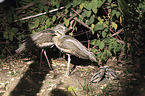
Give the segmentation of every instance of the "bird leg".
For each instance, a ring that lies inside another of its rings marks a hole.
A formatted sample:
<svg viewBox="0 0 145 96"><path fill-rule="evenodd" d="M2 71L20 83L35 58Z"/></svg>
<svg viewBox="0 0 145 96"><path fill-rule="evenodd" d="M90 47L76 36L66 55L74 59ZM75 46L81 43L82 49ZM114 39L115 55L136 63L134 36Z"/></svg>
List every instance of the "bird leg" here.
<svg viewBox="0 0 145 96"><path fill-rule="evenodd" d="M50 69L52 69L51 65L48 59L46 52L46 50L44 50L44 54L45 56Z"/></svg>
<svg viewBox="0 0 145 96"><path fill-rule="evenodd" d="M44 49L42 49L41 54L40 63L40 67L41 69L42 60L42 56Z"/></svg>
<svg viewBox="0 0 145 96"><path fill-rule="evenodd" d="M70 68L70 60L71 62L70 54L66 54L68 55L68 58L67 69L66 75L69 76L70 71L69 66Z"/></svg>
<svg viewBox="0 0 145 96"><path fill-rule="evenodd" d="M46 52L46 50L42 49L41 53L40 66L41 68L42 61L42 57L43 51L45 56L50 69L52 68L48 59Z"/></svg>

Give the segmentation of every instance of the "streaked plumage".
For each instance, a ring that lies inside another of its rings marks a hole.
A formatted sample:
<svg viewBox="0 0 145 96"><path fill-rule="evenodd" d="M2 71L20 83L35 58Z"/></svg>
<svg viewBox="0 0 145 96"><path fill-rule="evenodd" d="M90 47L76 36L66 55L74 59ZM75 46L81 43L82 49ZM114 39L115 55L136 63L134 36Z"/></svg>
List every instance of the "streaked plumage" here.
<svg viewBox="0 0 145 96"><path fill-rule="evenodd" d="M45 31L45 30L40 32L36 32L29 37L26 41L27 42L25 42L16 50L15 51L16 53L20 53L25 50L28 49L28 50L32 50L34 46L34 45L40 48L50 47L50 46L54 44L52 39L53 37L51 32L54 30L47 30Z"/></svg>
<svg viewBox="0 0 145 96"><path fill-rule="evenodd" d="M97 62L97 61L94 54L92 52L88 51L86 47L83 45L76 39L68 35L65 35L65 31L67 31L62 29L65 29L63 25L58 25L55 27L55 31L54 31L57 36L56 35L53 39L54 43L58 49L68 54L68 60L67 71L67 75L69 75L69 70L70 60L70 56L69 54L75 55L77 57L84 59L88 59L92 61Z"/></svg>
<svg viewBox="0 0 145 96"><path fill-rule="evenodd" d="M51 32L54 30L43 30L45 31L37 32L33 33L26 41L27 42L25 42L16 50L15 51L16 53L20 53L25 50L32 50L37 47L34 46L37 46L38 48L42 48L41 56L40 63L42 63L42 54L44 51L44 54L47 60L49 67L50 69L51 67L51 66L47 56L46 52L43 48L49 47L53 45L54 44L52 39L53 37Z"/></svg>

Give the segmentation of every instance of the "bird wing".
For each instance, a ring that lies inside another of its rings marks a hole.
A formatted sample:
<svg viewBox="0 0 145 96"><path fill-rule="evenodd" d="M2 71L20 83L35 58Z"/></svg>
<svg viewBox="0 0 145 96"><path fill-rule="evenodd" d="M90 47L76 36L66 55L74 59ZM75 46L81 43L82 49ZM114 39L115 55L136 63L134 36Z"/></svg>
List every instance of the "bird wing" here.
<svg viewBox="0 0 145 96"><path fill-rule="evenodd" d="M89 57L93 57L95 56L92 56L91 52L89 52L85 46L76 39L70 36L66 35L66 36L59 40L59 46L62 51L69 53L76 56L80 58L87 59L92 59ZM93 62L94 61L97 59L94 58Z"/></svg>
<svg viewBox="0 0 145 96"><path fill-rule="evenodd" d="M53 38L51 32L54 30L48 30L46 31L41 32L37 32L33 34L32 35L31 37L32 41L37 45L35 46L42 47L46 47L50 46L54 44L52 38Z"/></svg>

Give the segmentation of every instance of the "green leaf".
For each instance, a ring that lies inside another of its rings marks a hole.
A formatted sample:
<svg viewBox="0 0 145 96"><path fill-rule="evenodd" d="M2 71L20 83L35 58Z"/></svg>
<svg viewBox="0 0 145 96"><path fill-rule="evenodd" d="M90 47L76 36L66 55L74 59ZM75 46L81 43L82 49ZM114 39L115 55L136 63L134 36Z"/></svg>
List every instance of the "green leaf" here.
<svg viewBox="0 0 145 96"><path fill-rule="evenodd" d="M111 14L112 16L112 17L116 14L116 10L112 10Z"/></svg>
<svg viewBox="0 0 145 96"><path fill-rule="evenodd" d="M97 6L98 6L99 9L102 5L104 3L100 0L98 0Z"/></svg>
<svg viewBox="0 0 145 96"><path fill-rule="evenodd" d="M54 15L52 18L53 23L56 19L56 16Z"/></svg>
<svg viewBox="0 0 145 96"><path fill-rule="evenodd" d="M84 6L84 3L81 3L80 6L81 11L82 10Z"/></svg>
<svg viewBox="0 0 145 96"><path fill-rule="evenodd" d="M103 38L107 37L106 36L106 31L103 31L102 34Z"/></svg>
<svg viewBox="0 0 145 96"><path fill-rule="evenodd" d="M94 23L94 16L91 16L90 21L89 19L88 24L90 24Z"/></svg>
<svg viewBox="0 0 145 96"><path fill-rule="evenodd" d="M75 7L81 3L77 0L73 0L73 7Z"/></svg>
<svg viewBox="0 0 145 96"><path fill-rule="evenodd" d="M30 29L34 29L35 28L35 24L28 24L29 28Z"/></svg>
<svg viewBox="0 0 145 96"><path fill-rule="evenodd" d="M11 30L12 33L13 31L13 34L16 34L18 30L18 28L14 28L14 26Z"/></svg>
<svg viewBox="0 0 145 96"><path fill-rule="evenodd" d="M96 24L95 27L95 31L101 30L105 29L104 28L103 24Z"/></svg>
<svg viewBox="0 0 145 96"><path fill-rule="evenodd" d="M111 26L116 30L118 26L115 22L112 22Z"/></svg>
<svg viewBox="0 0 145 96"><path fill-rule="evenodd" d="M39 26L40 20L37 18L35 21L35 28L37 28Z"/></svg>
<svg viewBox="0 0 145 96"><path fill-rule="evenodd" d="M104 47L104 42L101 42L99 45L99 49L101 49L101 51Z"/></svg>
<svg viewBox="0 0 145 96"><path fill-rule="evenodd" d="M35 32L35 30L33 30L32 33L33 35Z"/></svg>
<svg viewBox="0 0 145 96"><path fill-rule="evenodd" d="M85 16L90 17L91 13L91 11L84 10L84 11L81 16L83 17L81 18L87 17Z"/></svg>
<svg viewBox="0 0 145 96"><path fill-rule="evenodd" d="M66 26L70 25L69 24L69 20L64 17L63 19L65 23Z"/></svg>
<svg viewBox="0 0 145 96"><path fill-rule="evenodd" d="M94 30L95 26L96 25L92 24L91 27L92 34L94 34Z"/></svg>
<svg viewBox="0 0 145 96"><path fill-rule="evenodd" d="M23 33L22 35L21 33L18 37L18 41L19 39L21 41L24 37Z"/></svg>
<svg viewBox="0 0 145 96"><path fill-rule="evenodd" d="M116 14L117 19L121 14L121 13L117 11Z"/></svg>
<svg viewBox="0 0 145 96"><path fill-rule="evenodd" d="M84 6L87 10L91 10L92 8L91 2L90 4L88 1L85 1Z"/></svg>
<svg viewBox="0 0 145 96"><path fill-rule="evenodd" d="M97 11L97 8L92 8L92 10L96 15Z"/></svg>
<svg viewBox="0 0 145 96"><path fill-rule="evenodd" d="M90 17L91 13L91 11L87 11L86 15L88 16L86 17Z"/></svg>
<svg viewBox="0 0 145 96"><path fill-rule="evenodd" d="M6 31L4 31L3 37L6 39L8 39L8 30Z"/></svg>
<svg viewBox="0 0 145 96"><path fill-rule="evenodd" d="M68 12L68 9L65 9L65 14L69 13ZM54 14L54 16L55 16L55 15Z"/></svg>
<svg viewBox="0 0 145 96"><path fill-rule="evenodd" d="M98 49L94 48L93 48L90 50L94 53L97 53L98 51Z"/></svg>
<svg viewBox="0 0 145 96"><path fill-rule="evenodd" d="M49 17L46 21L46 25L50 26L50 22Z"/></svg>
<svg viewBox="0 0 145 96"><path fill-rule="evenodd" d="M70 1L66 6L65 4L66 9L70 8L72 4Z"/></svg>
<svg viewBox="0 0 145 96"><path fill-rule="evenodd" d="M13 40L13 34L11 32L9 35L9 38L12 42Z"/></svg>
<svg viewBox="0 0 145 96"><path fill-rule="evenodd" d="M113 0L108 0L109 3L113 2L111 1Z"/></svg>

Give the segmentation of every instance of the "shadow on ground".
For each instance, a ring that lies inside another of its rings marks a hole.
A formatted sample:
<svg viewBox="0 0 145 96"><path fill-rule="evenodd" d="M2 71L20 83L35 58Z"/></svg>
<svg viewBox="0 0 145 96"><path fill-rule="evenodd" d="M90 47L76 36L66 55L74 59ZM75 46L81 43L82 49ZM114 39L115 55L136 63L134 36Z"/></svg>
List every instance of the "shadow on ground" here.
<svg viewBox="0 0 145 96"><path fill-rule="evenodd" d="M55 88L57 89L53 89L48 96L50 95L51 96L73 96L70 92L62 90L63 89L59 89Z"/></svg>
<svg viewBox="0 0 145 96"><path fill-rule="evenodd" d="M50 69L48 68L48 64L46 63L42 64L41 69L40 67L40 63L35 63L35 62L31 64L28 69L20 80L16 87L14 89L10 94L10 96L22 96L20 95L27 96L36 96L37 93L39 93L39 91L43 83L43 79L44 80L47 73L49 73Z"/></svg>

